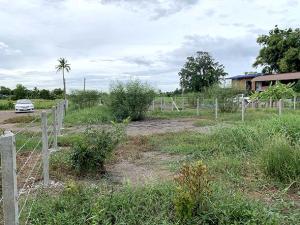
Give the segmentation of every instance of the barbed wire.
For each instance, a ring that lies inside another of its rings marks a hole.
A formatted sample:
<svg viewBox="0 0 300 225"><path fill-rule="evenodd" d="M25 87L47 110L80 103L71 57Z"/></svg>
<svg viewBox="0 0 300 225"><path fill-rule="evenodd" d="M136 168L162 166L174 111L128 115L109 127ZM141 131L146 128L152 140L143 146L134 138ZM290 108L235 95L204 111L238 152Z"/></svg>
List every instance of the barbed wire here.
<svg viewBox="0 0 300 225"><path fill-rule="evenodd" d="M32 124L40 118L38 116L33 120L20 130L14 134L17 135L26 130L26 128L27 128Z"/></svg>
<svg viewBox="0 0 300 225"><path fill-rule="evenodd" d="M15 152L18 153L25 147L28 142L29 144L29 141L33 139L35 136L36 138L36 134L34 134L29 138L28 138L24 144Z"/></svg>
<svg viewBox="0 0 300 225"><path fill-rule="evenodd" d="M27 203L29 195L31 192L33 188L30 188L26 196L25 201L22 207L21 208L21 209L18 216L19 216L20 219L20 217L24 208L25 208L26 203ZM29 180L29 178L34 170L37 164L37 162L40 160L37 160L35 164L35 165L31 171L29 176L27 177L27 181L23 186L21 190L25 188L26 185ZM41 161L38 167L38 171L40 170L42 163ZM35 176L33 182L32 180L32 184L34 184L36 180L37 176ZM21 192L18 197L19 199L22 194Z"/></svg>
<svg viewBox="0 0 300 225"><path fill-rule="evenodd" d="M17 177L25 167L26 165L29 161L33 155L33 154L37 149L37 148L41 142L41 140L39 140L39 141L35 147L34 146L33 152L32 150L30 154L28 158L27 156L27 159L21 168L18 172Z"/></svg>

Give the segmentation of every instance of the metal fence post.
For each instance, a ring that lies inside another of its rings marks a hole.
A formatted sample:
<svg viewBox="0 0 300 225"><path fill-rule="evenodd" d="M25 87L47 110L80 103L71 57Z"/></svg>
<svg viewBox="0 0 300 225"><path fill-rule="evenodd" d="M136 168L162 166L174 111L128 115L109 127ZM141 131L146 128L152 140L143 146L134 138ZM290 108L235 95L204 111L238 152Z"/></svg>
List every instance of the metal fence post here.
<svg viewBox="0 0 300 225"><path fill-rule="evenodd" d="M46 111L44 111L41 113L42 121L42 145L43 171L43 180L44 186L48 186L49 182L49 160L48 143L48 138L47 121L47 115Z"/></svg>
<svg viewBox="0 0 300 225"><path fill-rule="evenodd" d="M215 102L215 118L217 121L218 117L218 100L216 97Z"/></svg>
<svg viewBox="0 0 300 225"><path fill-rule="evenodd" d="M197 116L199 116L199 98L197 98Z"/></svg>
<svg viewBox="0 0 300 225"><path fill-rule="evenodd" d="M0 139L1 161L2 171L2 186L3 206L4 224L9 225L19 225L18 216L18 193L17 189L16 166L16 151L15 136L12 132L8 132L1 136Z"/></svg>
<svg viewBox="0 0 300 225"><path fill-rule="evenodd" d="M244 95L242 95L242 121L244 122L245 106Z"/></svg>
<svg viewBox="0 0 300 225"><path fill-rule="evenodd" d="M281 117L282 113L282 99L280 99L278 103L279 114Z"/></svg>
<svg viewBox="0 0 300 225"><path fill-rule="evenodd" d="M57 109L54 105L52 108L53 120L53 131L54 139L53 148L56 150L58 150L57 141Z"/></svg>

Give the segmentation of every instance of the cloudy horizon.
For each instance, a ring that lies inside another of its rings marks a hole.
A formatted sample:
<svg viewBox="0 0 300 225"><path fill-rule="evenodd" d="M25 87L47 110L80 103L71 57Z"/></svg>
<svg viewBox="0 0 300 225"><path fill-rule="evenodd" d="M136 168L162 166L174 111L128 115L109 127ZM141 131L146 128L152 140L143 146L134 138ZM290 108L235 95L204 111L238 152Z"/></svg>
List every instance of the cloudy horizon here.
<svg viewBox="0 0 300 225"><path fill-rule="evenodd" d="M78 0L20 0L16 1L0 0L0 22L1 26L0 39L0 86L6 86L12 88L19 82L29 88L37 87L50 89L62 87L61 74L55 72L55 66L58 58L65 57L71 65L71 71L66 76L68 90L82 88L84 76L87 80L87 88L107 91L111 82L117 80L125 81L136 78L149 83L159 90L170 91L179 88L179 78L178 73L185 62L187 57L193 55L198 51L207 51L218 61L225 66L225 71L231 76L242 74L247 71L257 71L252 66L260 48L255 39L262 34L266 34L277 25L281 28L296 28L300 19L300 2L296 0L261 1L257 0L232 0L228 1L214 0Z"/></svg>

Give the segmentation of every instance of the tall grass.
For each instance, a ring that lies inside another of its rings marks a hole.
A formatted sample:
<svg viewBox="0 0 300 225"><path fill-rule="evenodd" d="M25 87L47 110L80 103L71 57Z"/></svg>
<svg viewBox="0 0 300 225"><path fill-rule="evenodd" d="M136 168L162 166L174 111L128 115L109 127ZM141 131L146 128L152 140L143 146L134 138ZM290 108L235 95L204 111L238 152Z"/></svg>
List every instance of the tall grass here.
<svg viewBox="0 0 300 225"><path fill-rule="evenodd" d="M283 136L275 136L270 142L266 144L261 154L261 164L263 169L266 174L280 181L287 182L300 181L300 145L293 145Z"/></svg>
<svg viewBox="0 0 300 225"><path fill-rule="evenodd" d="M105 106L93 106L95 107L79 109L71 111L68 112L65 118L64 122L68 125L72 125L91 124L96 124L108 122L112 120L113 120L110 110Z"/></svg>
<svg viewBox="0 0 300 225"><path fill-rule="evenodd" d="M112 191L96 188L84 188L72 185L68 185L62 194L54 196L50 196L46 194L40 195L34 204L30 218L30 224L42 224L46 225L61 224L70 225L79 224L103 224L108 225L119 224L134 225L138 224L149 225L159 224L168 225L212 224L279 224L279 221L275 214L266 207L260 203L255 201L250 201L239 193L229 192L221 188L214 187L210 199L208 209L197 212L193 217L186 221L182 222L176 217L173 203L175 187L167 182L159 185L150 185L143 187L134 187L126 186L118 190Z"/></svg>

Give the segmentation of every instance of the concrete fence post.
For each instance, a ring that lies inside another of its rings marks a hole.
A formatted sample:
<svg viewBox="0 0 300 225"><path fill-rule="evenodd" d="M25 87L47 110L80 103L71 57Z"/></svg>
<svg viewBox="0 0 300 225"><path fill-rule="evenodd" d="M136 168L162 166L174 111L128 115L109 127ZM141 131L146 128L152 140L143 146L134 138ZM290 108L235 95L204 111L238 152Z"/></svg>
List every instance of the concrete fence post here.
<svg viewBox="0 0 300 225"><path fill-rule="evenodd" d="M49 182L49 158L48 143L48 139L47 120L47 115L46 111L44 111L41 113L42 125L42 150L43 168L43 180L44 186L48 186Z"/></svg>
<svg viewBox="0 0 300 225"><path fill-rule="evenodd" d="M15 136L12 132L8 132L1 136L0 137L0 147L1 155L2 177L2 189L3 203L3 207L4 225L19 225L18 216L18 193L17 189L16 166L16 151Z"/></svg>
<svg viewBox="0 0 300 225"><path fill-rule="evenodd" d="M182 97L182 110L184 110L185 103L185 99L186 98Z"/></svg>
<svg viewBox="0 0 300 225"><path fill-rule="evenodd" d="M280 99L278 103L279 114L281 117L282 113L282 99Z"/></svg>
<svg viewBox="0 0 300 225"><path fill-rule="evenodd" d="M197 116L199 116L199 98L197 98L197 104L196 102L197 106Z"/></svg>
<svg viewBox="0 0 300 225"><path fill-rule="evenodd" d="M215 120L219 119L218 118L218 100L216 97L215 102Z"/></svg>
<svg viewBox="0 0 300 225"><path fill-rule="evenodd" d="M54 135L53 148L56 150L58 150L57 139L57 109L54 105L52 108L53 120L53 137Z"/></svg>
<svg viewBox="0 0 300 225"><path fill-rule="evenodd" d="M272 98L270 98L269 101L269 108L272 108Z"/></svg>
<svg viewBox="0 0 300 225"><path fill-rule="evenodd" d="M242 121L244 122L245 106L244 95L242 95Z"/></svg>
<svg viewBox="0 0 300 225"><path fill-rule="evenodd" d="M155 97L152 102L152 110L155 111Z"/></svg>
<svg viewBox="0 0 300 225"><path fill-rule="evenodd" d="M294 96L293 101L293 109L296 110L296 96Z"/></svg>
<svg viewBox="0 0 300 225"><path fill-rule="evenodd" d="M161 101L159 102L161 103L160 106L162 112L163 110L163 97L160 98Z"/></svg>

